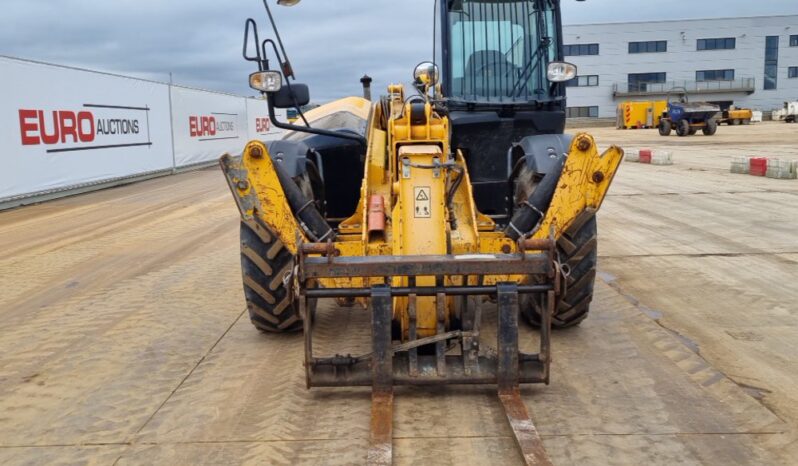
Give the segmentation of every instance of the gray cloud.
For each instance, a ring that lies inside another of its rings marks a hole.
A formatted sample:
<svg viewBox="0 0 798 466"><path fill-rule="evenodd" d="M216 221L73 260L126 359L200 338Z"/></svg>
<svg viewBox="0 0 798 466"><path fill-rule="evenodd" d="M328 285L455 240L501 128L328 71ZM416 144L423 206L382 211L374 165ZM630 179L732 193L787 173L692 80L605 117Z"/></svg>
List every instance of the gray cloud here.
<svg viewBox="0 0 798 466"><path fill-rule="evenodd" d="M244 19L251 16L260 22L262 36L270 32L260 0L198 0L192 1L118 0L107 2L92 0L2 0L3 14L0 18L0 54L89 68L165 81L172 72L176 83L239 94L253 94L246 86L246 77L254 66L242 60L241 51ZM273 7L274 13L299 80L309 83L314 101L325 101L339 96L359 93L359 79L365 72L373 77L375 90L380 93L389 82L408 82L415 63L431 58L433 0L305 0L293 8ZM769 0L763 3L744 0L708 0L691 4L689 11L664 11L660 2L645 2L638 0L588 0L581 4L573 0L563 0L565 22L572 23L664 19L695 17L735 16L798 13L795 0Z"/></svg>

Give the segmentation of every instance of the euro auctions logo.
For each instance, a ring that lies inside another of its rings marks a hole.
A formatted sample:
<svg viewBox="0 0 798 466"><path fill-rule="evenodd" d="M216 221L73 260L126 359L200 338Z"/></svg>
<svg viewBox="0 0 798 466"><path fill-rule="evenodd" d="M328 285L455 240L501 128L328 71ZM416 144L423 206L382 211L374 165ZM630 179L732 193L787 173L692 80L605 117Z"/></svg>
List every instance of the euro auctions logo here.
<svg viewBox="0 0 798 466"><path fill-rule="evenodd" d="M198 138L199 141L210 141L228 139L238 139L239 137L236 132L236 121L239 114L215 112L205 116L189 116L189 134L191 138Z"/></svg>
<svg viewBox="0 0 798 466"><path fill-rule="evenodd" d="M271 120L267 117L260 117L255 119L256 129L257 134L267 135L271 130Z"/></svg>
<svg viewBox="0 0 798 466"><path fill-rule="evenodd" d="M45 109L18 109L21 144L25 146L47 146L46 152L51 153L142 146L152 146L149 131L149 107L141 107L92 104L84 104L80 110L68 109L59 110Z"/></svg>

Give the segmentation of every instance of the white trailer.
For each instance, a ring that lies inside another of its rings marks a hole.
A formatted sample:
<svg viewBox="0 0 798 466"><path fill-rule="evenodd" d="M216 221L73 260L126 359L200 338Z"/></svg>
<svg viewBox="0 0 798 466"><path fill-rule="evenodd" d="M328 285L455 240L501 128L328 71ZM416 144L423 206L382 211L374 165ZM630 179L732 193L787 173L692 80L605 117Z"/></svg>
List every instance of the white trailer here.
<svg viewBox="0 0 798 466"><path fill-rule="evenodd" d="M788 123L793 123L798 121L798 101L791 102L784 102L784 120Z"/></svg>

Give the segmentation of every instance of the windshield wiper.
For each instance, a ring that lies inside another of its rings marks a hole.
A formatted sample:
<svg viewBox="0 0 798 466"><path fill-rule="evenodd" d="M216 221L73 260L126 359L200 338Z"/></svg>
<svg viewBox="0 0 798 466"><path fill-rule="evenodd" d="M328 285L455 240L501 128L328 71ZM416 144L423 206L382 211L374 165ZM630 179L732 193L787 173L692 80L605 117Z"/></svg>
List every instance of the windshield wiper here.
<svg viewBox="0 0 798 466"><path fill-rule="evenodd" d="M523 83L529 80L543 60L541 56L543 51L548 49L551 45L552 41L550 37L542 37L539 45L530 60L520 74L512 88L508 94L508 97L516 97L521 93ZM529 77L525 76L529 73Z"/></svg>
<svg viewBox="0 0 798 466"><path fill-rule="evenodd" d="M542 61L542 51L547 51L553 42L552 38L543 35L548 29L548 25L547 20L543 6L538 1L536 5L536 18L537 34L540 38L539 44L532 56L530 60L525 66L507 96L513 98L520 96L523 84L530 79L539 66Z"/></svg>

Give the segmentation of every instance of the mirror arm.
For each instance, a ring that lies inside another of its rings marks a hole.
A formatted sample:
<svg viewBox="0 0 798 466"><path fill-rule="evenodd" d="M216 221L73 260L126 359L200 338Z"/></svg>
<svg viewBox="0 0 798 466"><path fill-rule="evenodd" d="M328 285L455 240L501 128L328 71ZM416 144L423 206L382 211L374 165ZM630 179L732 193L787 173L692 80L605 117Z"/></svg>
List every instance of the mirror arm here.
<svg viewBox="0 0 798 466"><path fill-rule="evenodd" d="M261 44L261 53L264 58L263 57L264 69L260 71L263 71L270 70L268 56L266 48L267 43L272 41L270 40L272 39L265 39ZM278 54L277 56L278 62L280 62L280 58Z"/></svg>
<svg viewBox="0 0 798 466"><path fill-rule="evenodd" d="M264 59L265 55L265 49L263 49L263 55L259 45L259 38L257 24L254 19L248 18L245 23L245 32L243 50L242 54L245 60L257 62L259 71L265 71L265 66L264 61L268 62ZM252 29L254 36L256 57L250 57L247 51L249 43L249 39L250 29Z"/></svg>
<svg viewBox="0 0 798 466"><path fill-rule="evenodd" d="M278 29L269 6L267 0L263 0L263 3L267 12L268 17L272 26L276 38L285 61L280 60L281 69L287 80L290 78L297 79L294 75L293 70L286 52Z"/></svg>
<svg viewBox="0 0 798 466"><path fill-rule="evenodd" d="M282 68L283 58L280 53L275 42L271 39L264 39L261 45L262 54L267 64L268 64L268 59L265 58L268 56L266 49L266 45L271 45L277 59L278 63L280 63ZM281 73L284 70L280 69ZM288 81L287 76L285 81Z"/></svg>
<svg viewBox="0 0 798 466"><path fill-rule="evenodd" d="M343 139L352 140L358 142L365 152L367 149L367 142L365 137L358 135L320 129L279 122L276 117L275 107L271 101L272 100L267 98L267 104L271 123L276 127L281 129L328 136Z"/></svg>
<svg viewBox="0 0 798 466"><path fill-rule="evenodd" d="M267 39L260 43L257 34L257 28L254 20L248 20L245 35L244 57L253 62L246 54L246 44L248 41L249 25L251 21L255 30L256 53L260 71L264 71L263 66L267 66L266 53L266 43L272 44L283 74L286 79L286 84L290 92L291 86L289 78L296 79L277 27L267 1L262 0L277 40L276 44L271 39ZM366 153L368 145L365 137L359 135L343 133L315 128L311 128L300 108L296 104L296 109L307 126L301 126L288 123L283 123L277 120L275 109L272 100L267 93L267 104L270 120L274 126L281 129L315 134L356 141Z"/></svg>
<svg viewBox="0 0 798 466"><path fill-rule="evenodd" d="M266 52L266 45L270 44L272 47L279 63L283 64L282 58L276 44L273 40L269 39L265 39L261 45L263 56L266 57L268 56ZM300 107L301 106L295 104L295 108L300 116L307 127L310 127L310 125ZM290 92L291 89L291 84L290 80L286 77L286 84ZM268 60L265 60L267 68L268 66ZM282 70L284 75L286 71Z"/></svg>

